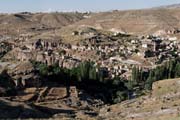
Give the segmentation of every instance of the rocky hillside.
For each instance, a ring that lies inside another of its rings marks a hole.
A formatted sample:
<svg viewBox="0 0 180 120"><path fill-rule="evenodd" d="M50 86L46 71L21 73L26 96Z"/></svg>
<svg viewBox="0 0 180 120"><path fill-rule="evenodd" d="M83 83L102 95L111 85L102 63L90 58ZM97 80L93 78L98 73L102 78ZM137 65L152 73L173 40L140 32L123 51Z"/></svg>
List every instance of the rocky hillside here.
<svg viewBox="0 0 180 120"><path fill-rule="evenodd" d="M180 88L179 90L180 84L180 79L170 79L168 80L164 80L156 82L153 84L153 88L152 92L148 95L143 97L131 100L126 101L119 104L118 104L103 108L100 111L100 116L104 118L105 119L111 119L113 120L121 118L121 120L133 120L131 119L138 120L173 120L180 119L179 115L180 113L180 107L179 109L180 103L179 98L180 92Z"/></svg>

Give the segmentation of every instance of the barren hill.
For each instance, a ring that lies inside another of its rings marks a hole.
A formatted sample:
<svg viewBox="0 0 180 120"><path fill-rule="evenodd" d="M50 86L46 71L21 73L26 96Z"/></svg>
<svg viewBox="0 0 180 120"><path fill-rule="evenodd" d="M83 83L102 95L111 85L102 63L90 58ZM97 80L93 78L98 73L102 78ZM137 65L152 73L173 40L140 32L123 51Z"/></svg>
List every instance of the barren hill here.
<svg viewBox="0 0 180 120"><path fill-rule="evenodd" d="M115 31L121 32L125 32L137 34L147 34L154 33L160 30L164 30L165 31L170 30L179 29L180 25L180 9L177 5L173 5L177 7L164 7L148 9L137 10L117 11L118 10L108 12L92 13L94 14L87 15L83 13L28 13L8 14L4 14L0 15L0 24L1 28L0 30L3 31L8 28L9 32L12 28L13 30L11 31L15 31L18 29L22 30L23 29L27 30L28 29L32 28L36 29L53 28L60 28L68 25L72 25L75 29L76 28L81 25L94 27L100 29ZM168 8L172 8L173 9L168 9Z"/></svg>
<svg viewBox="0 0 180 120"><path fill-rule="evenodd" d="M83 14L81 13L31 13L23 12L25 13L7 14L1 14L0 17L0 33L1 31L4 32L4 31L8 32L8 34L16 32L17 34L18 30L23 31L23 30L27 31L28 30L41 29L45 29L54 28L52 29L59 28L72 24L80 20L84 19Z"/></svg>
<svg viewBox="0 0 180 120"><path fill-rule="evenodd" d="M73 22L75 23L68 26L63 25L67 23L65 22L57 22L56 20L51 24L52 20L49 19L49 21L44 18L45 17L53 18L51 14L45 16L39 15L35 15L40 19L39 23L44 23L57 26L60 24L65 26L60 29L56 31L56 35L63 37L65 41L69 42L70 41L79 41L82 39L81 37L72 35L73 31L83 31L78 29L91 28L98 30L117 32L124 32L131 33L137 35L145 35L157 33L160 31L165 32L170 31L179 30L180 26L180 8L178 9L166 9L160 8L156 9L151 9L135 10L119 11L103 12L91 14L90 16L85 19L80 20L77 22ZM40 35L43 36L50 36L55 32L53 31L49 32L49 31L42 34Z"/></svg>
<svg viewBox="0 0 180 120"><path fill-rule="evenodd" d="M93 26L97 28L111 30L121 31L133 33L153 33L159 30L165 30L174 29L180 27L180 9L145 9L143 10L138 10L120 11L116 11L108 12L98 13L90 18L81 21L76 25L86 25Z"/></svg>
<svg viewBox="0 0 180 120"><path fill-rule="evenodd" d="M83 14L79 13L34 13L36 14L30 13L17 13L15 14L1 14L0 17L0 24L14 24L14 25L19 23L23 24L24 23L30 23L34 24L37 23L49 26L50 27L60 27L71 24L80 20L83 19Z"/></svg>
<svg viewBox="0 0 180 120"><path fill-rule="evenodd" d="M76 22L82 19L83 19L83 14L77 13L53 13L49 14L43 13L45 14L41 13L43 14L36 14L32 16L32 21L35 21L41 24L46 25L52 27L60 27L68 25Z"/></svg>
<svg viewBox="0 0 180 120"><path fill-rule="evenodd" d="M157 8L166 8L171 9L180 8L180 4L171 4L173 5L161 6Z"/></svg>

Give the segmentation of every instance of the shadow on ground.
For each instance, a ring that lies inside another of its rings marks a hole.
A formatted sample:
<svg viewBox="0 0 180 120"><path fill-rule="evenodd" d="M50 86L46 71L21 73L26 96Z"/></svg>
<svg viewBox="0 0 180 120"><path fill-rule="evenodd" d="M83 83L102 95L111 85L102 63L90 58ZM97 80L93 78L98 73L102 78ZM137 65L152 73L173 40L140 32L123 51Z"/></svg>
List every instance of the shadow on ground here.
<svg viewBox="0 0 180 120"><path fill-rule="evenodd" d="M72 115L76 113L72 110L58 109L56 109L50 108L38 106L31 104L20 103L16 102L12 102L8 100L4 99L1 98L0 101L0 107L1 105L0 112L0 119L15 119L19 118L23 119L32 118L50 118L54 116L56 114L65 114Z"/></svg>

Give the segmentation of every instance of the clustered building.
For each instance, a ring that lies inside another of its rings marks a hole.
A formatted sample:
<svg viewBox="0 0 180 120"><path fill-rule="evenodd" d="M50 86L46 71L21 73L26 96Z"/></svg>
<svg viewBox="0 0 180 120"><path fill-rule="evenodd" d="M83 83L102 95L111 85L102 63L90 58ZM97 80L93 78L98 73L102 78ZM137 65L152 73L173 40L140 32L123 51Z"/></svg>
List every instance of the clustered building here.
<svg viewBox="0 0 180 120"><path fill-rule="evenodd" d="M29 36L23 35L19 36L22 41L18 50L17 49L17 54L16 58L20 61L28 61L33 60L41 62L50 65L57 64L61 67L70 69L79 65L82 61L89 60L95 62L95 65L100 66L104 70L108 72L110 78L114 78L112 77L118 76L129 77L133 66L137 66L145 69L145 70L153 68L157 62L162 62L169 59L180 55L180 44L176 37L160 37L151 35L147 36L135 37L131 37L130 35L124 34L118 33L120 34L113 34L109 36L100 33L96 34L92 33L88 33L88 38L82 40L77 44L71 44L63 43L63 38L58 38L34 39L29 40ZM73 35L81 35L80 33L74 32ZM19 47L16 44L15 47Z"/></svg>

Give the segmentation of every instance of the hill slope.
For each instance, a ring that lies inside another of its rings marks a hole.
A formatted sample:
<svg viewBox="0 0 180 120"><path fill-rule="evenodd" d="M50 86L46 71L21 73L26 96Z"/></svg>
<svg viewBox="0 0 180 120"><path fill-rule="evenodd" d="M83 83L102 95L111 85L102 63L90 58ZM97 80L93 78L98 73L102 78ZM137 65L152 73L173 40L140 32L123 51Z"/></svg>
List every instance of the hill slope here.
<svg viewBox="0 0 180 120"><path fill-rule="evenodd" d="M171 9L180 8L180 4L171 4L173 5L161 6L157 8L166 8Z"/></svg>
<svg viewBox="0 0 180 120"><path fill-rule="evenodd" d="M80 20L84 19L83 14L81 13L33 13L35 14L29 13L18 13L16 14L0 14L0 32L2 32L6 31L8 34L13 33L17 34L18 30L22 32L23 30L25 31L37 29L45 29L54 28L52 29L60 28L64 26L66 26L74 23Z"/></svg>
<svg viewBox="0 0 180 120"><path fill-rule="evenodd" d="M108 30L125 32L137 34L149 34L154 33L160 30L170 30L179 29L180 27L180 10L179 5L173 5L177 7L164 7L149 9L136 10L118 11L106 12L94 13L87 16L89 17L83 17L87 15L86 14L80 13L34 13L36 14L27 13L9 14L11 15L6 14L0 15L0 30L3 31L8 28L8 30L15 31L18 29L41 28L60 28L68 25L72 25L75 29L79 26L88 26L95 27L95 28ZM168 8L172 8L173 9L168 9ZM16 28L15 30L12 28Z"/></svg>
<svg viewBox="0 0 180 120"><path fill-rule="evenodd" d="M108 12L98 13L90 18L81 21L76 25L87 25L97 27L95 28L105 29L109 30L114 29L118 31L122 31L127 32L139 34L143 33L147 33L147 34L156 32L157 31L162 29L165 30L172 29L180 27L179 20L180 22L180 9L146 9L144 10L140 10L120 11L116 11Z"/></svg>
<svg viewBox="0 0 180 120"><path fill-rule="evenodd" d="M123 102L119 104L116 104L106 108L101 109L100 116L101 116L107 119L116 119L120 118L123 120L133 120L131 119L138 120L169 120L171 119L176 120L180 119L179 112L180 114L180 102L179 98L180 92L180 78L178 79L172 79L159 81L154 83L152 93L146 96L139 98Z"/></svg>

